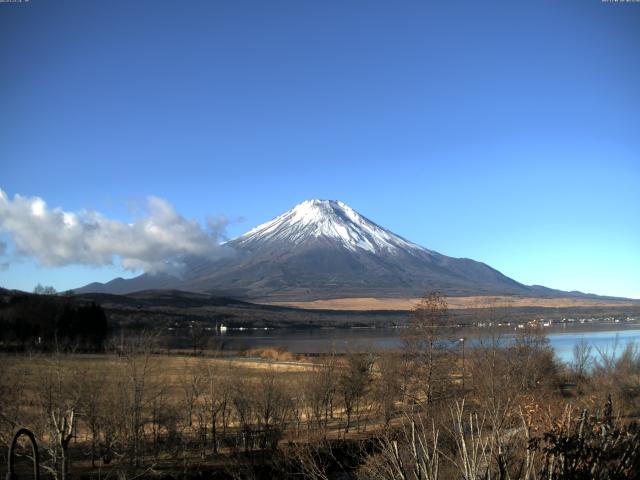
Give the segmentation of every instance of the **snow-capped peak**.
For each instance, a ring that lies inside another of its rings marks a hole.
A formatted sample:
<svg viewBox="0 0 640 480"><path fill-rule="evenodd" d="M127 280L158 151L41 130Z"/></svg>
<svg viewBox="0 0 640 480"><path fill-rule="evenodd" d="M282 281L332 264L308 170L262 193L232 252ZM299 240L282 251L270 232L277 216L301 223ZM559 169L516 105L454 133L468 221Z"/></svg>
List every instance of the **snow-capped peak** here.
<svg viewBox="0 0 640 480"><path fill-rule="evenodd" d="M401 249L405 249L425 251L425 249L402 238L377 225L364 217L343 202L332 200L319 200L315 199L305 201L297 205L292 209L274 219L255 228L238 238L235 243L249 247L264 242L284 241L299 244L314 238L323 238L337 241L346 248L353 251L360 249L373 253L377 253L384 250L391 252Z"/></svg>

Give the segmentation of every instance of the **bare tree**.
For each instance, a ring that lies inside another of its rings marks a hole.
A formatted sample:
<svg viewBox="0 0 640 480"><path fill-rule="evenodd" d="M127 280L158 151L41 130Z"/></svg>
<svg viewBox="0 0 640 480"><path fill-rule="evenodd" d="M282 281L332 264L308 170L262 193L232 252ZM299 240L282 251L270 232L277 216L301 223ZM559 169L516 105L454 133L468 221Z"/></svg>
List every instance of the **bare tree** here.
<svg viewBox="0 0 640 480"><path fill-rule="evenodd" d="M440 476L441 453L439 447L439 432L433 423L425 425L421 416L406 417L399 429L393 431L387 431L379 437L379 452L375 455L369 456L361 468L360 473L363 478L374 480L439 480Z"/></svg>
<svg viewBox="0 0 640 480"><path fill-rule="evenodd" d="M330 442L326 441L321 441L317 442L290 443L282 448L282 454L279 458L281 463L280 468L288 473L293 478L301 478L311 480L329 480L333 478L348 478L349 476L345 474L345 469L335 453ZM336 472L343 474L343 476L337 477Z"/></svg>
<svg viewBox="0 0 640 480"><path fill-rule="evenodd" d="M343 401L344 411L346 416L345 433L348 433L351 425L352 418L355 414L357 420L359 417L359 410L362 399L370 386L372 375L373 356L369 354L363 354L351 353L347 355L346 363L341 370L338 379L338 388Z"/></svg>
<svg viewBox="0 0 640 480"><path fill-rule="evenodd" d="M396 411L396 402L402 397L403 383L404 360L401 355L395 352L385 352L376 359L375 365L377 374L374 379L373 384L373 397L377 404L383 419L385 427L389 427Z"/></svg>
<svg viewBox="0 0 640 480"><path fill-rule="evenodd" d="M295 425L295 436L297 439L300 435L300 430L304 415L305 410L305 406L308 402L308 396L304 387L305 383L299 379L295 378L296 379L290 379L286 389L289 394L292 418Z"/></svg>
<svg viewBox="0 0 640 480"><path fill-rule="evenodd" d="M85 386L82 390L79 403L79 415L90 436L90 447L89 452L92 468L95 468L95 462L99 455L99 447L101 439L101 435L104 431L106 426L109 391L111 388L111 376L103 364L93 366L85 371L83 375Z"/></svg>
<svg viewBox="0 0 640 480"><path fill-rule="evenodd" d="M85 378L81 372L75 371L71 366L71 362L66 361L65 355L56 352L52 357L46 360L39 372L38 385L38 397L40 401L40 410L42 414L42 427L40 438L49 440L42 443L50 458L50 463L42 465L55 478L61 480L67 480L70 465L69 446L75 434L77 417L83 385L81 380Z"/></svg>
<svg viewBox="0 0 640 480"><path fill-rule="evenodd" d="M148 403L153 397L150 391L153 387L150 382L154 365L152 358L152 352L157 340L156 336L144 333L138 336L129 338L121 344L118 359L120 372L118 389L120 394L120 414L126 422L127 436L129 448L129 458L131 463L135 468L139 467L143 448L144 430Z"/></svg>
<svg viewBox="0 0 640 480"><path fill-rule="evenodd" d="M195 408L203 389L204 378L200 369L189 364L188 360L185 360L184 365L184 373L180 378L180 385L182 392L182 407L185 417L184 423L188 428L192 427Z"/></svg>
<svg viewBox="0 0 640 480"><path fill-rule="evenodd" d="M410 327L406 342L409 354L414 363L415 380L422 395L425 404L428 408L434 400L444 398L450 379L451 361L447 361L447 357L451 352L448 337L450 329L446 300L439 292L430 292L423 297L413 309L410 318Z"/></svg>
<svg viewBox="0 0 640 480"><path fill-rule="evenodd" d="M333 408L334 398L337 388L337 368L335 356L329 356L314 368L306 377L304 387L307 411L308 433L311 426L311 419L315 421L317 429L325 433L330 418L333 416Z"/></svg>
<svg viewBox="0 0 640 480"><path fill-rule="evenodd" d="M220 366L218 363L208 362L206 369L206 384L204 392L204 398L205 406L208 412L211 435L212 451L215 455L218 451L218 424L220 420L224 420L224 415L228 404L230 389L230 382L229 365Z"/></svg>
<svg viewBox="0 0 640 480"><path fill-rule="evenodd" d="M252 398L255 387L249 380L241 377L236 379L232 386L230 398L238 424L240 437L243 445L244 451L248 452L252 444L253 424L253 415L254 415Z"/></svg>
<svg viewBox="0 0 640 480"><path fill-rule="evenodd" d="M206 347L209 339L209 337L205 328L201 323L193 322L189 326L189 337L194 356L198 356L200 353L200 351Z"/></svg>
<svg viewBox="0 0 640 480"><path fill-rule="evenodd" d="M576 378L576 379L581 380L585 378L590 369L593 364L592 347L586 340L582 339L573 346L573 358L571 363L571 367Z"/></svg>
<svg viewBox="0 0 640 480"><path fill-rule="evenodd" d="M255 399L255 409L259 427L262 427L262 441L261 448L266 448L269 441L272 446L276 445L285 426L290 410L290 402L283 384L274 371L269 371L261 375L257 383L257 387Z"/></svg>
<svg viewBox="0 0 640 480"><path fill-rule="evenodd" d="M39 283L34 287L34 293L38 295L56 295L57 291L53 286L44 286Z"/></svg>

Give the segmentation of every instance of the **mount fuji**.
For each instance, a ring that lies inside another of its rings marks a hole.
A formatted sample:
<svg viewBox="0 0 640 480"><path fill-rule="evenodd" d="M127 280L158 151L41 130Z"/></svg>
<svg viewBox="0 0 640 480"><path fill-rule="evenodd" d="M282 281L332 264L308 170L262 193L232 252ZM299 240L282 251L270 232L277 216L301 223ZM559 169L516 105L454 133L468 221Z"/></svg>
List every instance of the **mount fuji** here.
<svg viewBox="0 0 640 480"><path fill-rule="evenodd" d="M104 284L94 283L78 289L78 293L93 292L123 294L145 289L173 289L229 295L259 300L306 300L361 297L379 297L388 298L420 296L429 290L438 290L453 296L482 295L521 295L536 296L556 291L539 287L529 287L509 278L487 265L470 259L449 257L415 244L374 223L340 201L328 200L307 200L274 219L224 244L233 253L217 260L193 257L184 259L185 267L182 277L144 274L132 279L116 279Z"/></svg>

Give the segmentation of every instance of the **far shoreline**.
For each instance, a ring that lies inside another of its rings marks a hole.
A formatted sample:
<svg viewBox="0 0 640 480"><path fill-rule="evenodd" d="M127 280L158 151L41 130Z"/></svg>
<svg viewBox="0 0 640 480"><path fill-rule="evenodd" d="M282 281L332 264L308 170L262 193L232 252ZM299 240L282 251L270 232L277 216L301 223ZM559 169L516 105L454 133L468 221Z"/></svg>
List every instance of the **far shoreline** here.
<svg viewBox="0 0 640 480"><path fill-rule="evenodd" d="M457 297L448 296L446 300L448 308L452 310L477 309L539 307L546 308L599 307L640 307L640 300L633 299L591 298L565 298L500 296L479 296ZM267 298L254 300L257 304L297 308L309 310L364 311L410 311L421 299L417 297L391 298L371 297L352 297L350 298L341 298L295 301L277 301Z"/></svg>

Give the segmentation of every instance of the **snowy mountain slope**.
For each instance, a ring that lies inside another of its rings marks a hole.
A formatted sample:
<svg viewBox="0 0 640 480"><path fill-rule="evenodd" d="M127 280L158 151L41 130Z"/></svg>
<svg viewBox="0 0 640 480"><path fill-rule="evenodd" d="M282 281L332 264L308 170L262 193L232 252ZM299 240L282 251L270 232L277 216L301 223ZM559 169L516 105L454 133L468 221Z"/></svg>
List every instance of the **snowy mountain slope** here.
<svg viewBox="0 0 640 480"><path fill-rule="evenodd" d="M400 250L409 250L425 252L429 251L394 234L362 216L350 207L342 202L333 200L306 200L273 220L256 227L240 237L233 242L237 247L249 249L261 248L275 242L287 242L294 245L299 245L307 241L322 238L336 241L345 248L352 251L363 250L373 253L379 253L383 251L393 252Z"/></svg>
<svg viewBox="0 0 640 480"><path fill-rule="evenodd" d="M530 294L532 289L505 276L485 264L468 259L452 258L424 248L400 237L369 220L342 202L331 200L308 200L270 221L256 227L245 234L226 243L236 252L234 256L212 261L201 258L189 258L183 278L164 279L160 282L148 275L117 282L118 293L122 293L128 282L133 290L141 290L146 282L152 283L154 289L161 283L162 287L201 292L213 292L258 299L278 299L297 300L370 296L375 297L398 297L417 296L435 288L451 295L465 295ZM110 285L91 285L79 291L97 291L108 292Z"/></svg>

